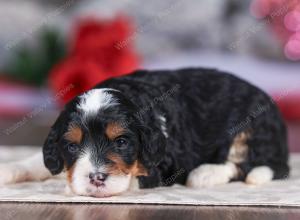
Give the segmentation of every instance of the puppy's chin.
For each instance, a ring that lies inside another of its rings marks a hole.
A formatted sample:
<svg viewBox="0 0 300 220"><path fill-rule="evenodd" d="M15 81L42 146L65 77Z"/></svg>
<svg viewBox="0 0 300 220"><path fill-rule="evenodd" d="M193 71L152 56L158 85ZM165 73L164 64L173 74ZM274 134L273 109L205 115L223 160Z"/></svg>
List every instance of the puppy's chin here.
<svg viewBox="0 0 300 220"><path fill-rule="evenodd" d="M69 186L72 192L77 195L86 196L98 197L99 198L104 197L108 197L118 195L128 190L131 182L132 177L129 173L129 175L111 175L105 180L104 184L98 187L95 187L97 186L91 184L88 177L82 176L83 177L78 177L74 176L71 182L69 182Z"/></svg>

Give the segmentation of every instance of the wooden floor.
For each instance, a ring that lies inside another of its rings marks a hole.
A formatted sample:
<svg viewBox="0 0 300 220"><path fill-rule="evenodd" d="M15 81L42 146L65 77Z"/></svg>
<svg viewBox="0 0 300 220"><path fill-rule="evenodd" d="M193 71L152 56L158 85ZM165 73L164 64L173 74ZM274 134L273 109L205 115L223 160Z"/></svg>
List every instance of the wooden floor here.
<svg viewBox="0 0 300 220"><path fill-rule="evenodd" d="M280 208L267 208L263 207L259 208L247 207L214 207L192 206L178 206L130 205L94 205L88 204L84 205L54 204L28 204L0 203L0 220L53 220L65 219L68 220L86 220L98 220L102 219L109 220L165 220L188 219L219 220L259 220L263 219L270 220L277 220L286 219L293 220L300 219L300 209Z"/></svg>

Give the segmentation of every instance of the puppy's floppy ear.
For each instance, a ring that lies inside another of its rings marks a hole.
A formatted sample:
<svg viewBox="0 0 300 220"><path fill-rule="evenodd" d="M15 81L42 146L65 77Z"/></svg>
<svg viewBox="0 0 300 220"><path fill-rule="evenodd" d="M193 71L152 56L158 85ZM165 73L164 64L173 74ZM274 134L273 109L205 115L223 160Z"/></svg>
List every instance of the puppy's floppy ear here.
<svg viewBox="0 0 300 220"><path fill-rule="evenodd" d="M157 166L164 156L165 152L166 143L166 139L162 132L161 132L160 128L155 126L151 127L144 126L140 126L139 128L140 136L141 148L140 155L141 153L142 162L146 168L150 168L156 166Z"/></svg>
<svg viewBox="0 0 300 220"><path fill-rule="evenodd" d="M59 174L63 169L64 165L64 161L61 154L59 147L59 143L58 143L61 137L66 129L67 125L67 121L68 117L65 111L65 109L59 116L58 118L52 127L45 142L43 146L43 150L44 162L45 165L53 175Z"/></svg>

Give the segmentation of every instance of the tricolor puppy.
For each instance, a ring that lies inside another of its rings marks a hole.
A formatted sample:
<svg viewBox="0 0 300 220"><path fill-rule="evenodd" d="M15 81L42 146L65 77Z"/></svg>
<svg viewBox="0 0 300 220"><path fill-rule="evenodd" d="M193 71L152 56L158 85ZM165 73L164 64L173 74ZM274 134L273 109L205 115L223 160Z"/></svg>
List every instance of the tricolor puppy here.
<svg viewBox="0 0 300 220"><path fill-rule="evenodd" d="M66 170L68 183L72 192L78 195L101 197L116 195L134 188L146 188L171 185L177 183L197 188L225 184L231 181L240 180L250 184L262 184L272 180L287 177L289 172L288 162L288 151L285 126L278 110L270 97L254 86L230 74L208 69L184 69L175 71L138 71L133 74L105 81L93 89L77 97L67 104L50 131L43 148L44 164L49 171L42 166L42 158L37 157L0 167L0 182L9 183L27 180L41 180Z"/></svg>

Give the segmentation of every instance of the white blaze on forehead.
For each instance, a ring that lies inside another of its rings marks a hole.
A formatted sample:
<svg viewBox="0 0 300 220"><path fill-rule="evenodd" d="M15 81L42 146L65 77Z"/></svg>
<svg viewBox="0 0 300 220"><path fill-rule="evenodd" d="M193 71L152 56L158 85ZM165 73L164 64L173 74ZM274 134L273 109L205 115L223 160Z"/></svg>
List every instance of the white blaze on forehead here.
<svg viewBox="0 0 300 220"><path fill-rule="evenodd" d="M110 89L94 89L87 92L80 96L81 100L78 106L78 108L85 112L86 113L97 113L100 109L104 109L117 104L117 102L113 95L108 92L111 91L116 91L118 90Z"/></svg>

